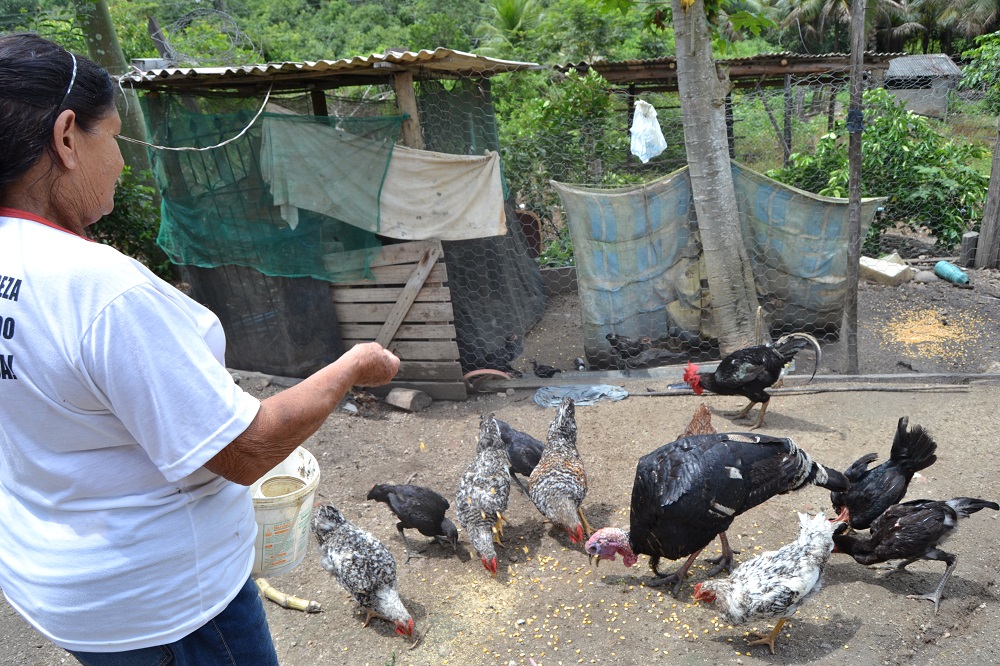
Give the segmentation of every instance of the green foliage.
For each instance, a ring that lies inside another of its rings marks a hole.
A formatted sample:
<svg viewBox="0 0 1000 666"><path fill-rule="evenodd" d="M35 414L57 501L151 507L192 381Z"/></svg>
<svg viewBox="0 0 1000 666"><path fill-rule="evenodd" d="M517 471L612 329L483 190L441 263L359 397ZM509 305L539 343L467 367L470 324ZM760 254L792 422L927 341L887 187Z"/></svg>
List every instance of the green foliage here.
<svg viewBox="0 0 1000 666"><path fill-rule="evenodd" d="M621 130L622 119L620 112L616 111L613 97L607 94L607 81L592 71L584 77L572 70L559 84L538 89L539 94L519 98L520 105L506 107L499 130L501 151L508 185L520 201L535 209L548 209L559 202L548 184L549 178L568 182L594 182L600 179L600 164L616 155L625 155L628 150L628 135Z"/></svg>
<svg viewBox="0 0 1000 666"><path fill-rule="evenodd" d="M115 207L112 213L88 229L93 240L109 245L141 262L166 281L172 280L172 265L156 243L160 220L160 212L157 206L156 189L147 184L152 181L149 172L139 175L133 174L130 168L126 166L119 180L115 196Z"/></svg>
<svg viewBox="0 0 1000 666"><path fill-rule="evenodd" d="M863 162L862 197L887 197L884 215L873 222L866 243L866 250L870 252L877 250L879 237L885 229L901 224L914 229L922 228L931 232L942 249L950 250L960 243L962 234L975 227L981 218L989 179L969 164L984 156L985 149L958 139L950 139L938 132L930 120L907 111L903 103L883 89L865 90L863 104L866 120L862 146ZM834 132L823 136L813 154L793 153L788 167L770 171L768 175L778 180L825 196L846 197L848 192L848 145L845 119L837 121Z"/></svg>
<svg viewBox="0 0 1000 666"><path fill-rule="evenodd" d="M960 85L961 89L980 91L984 96L983 101L988 111L995 115L1000 114L1000 31L976 38L976 48L966 51L961 55L968 61L963 68L963 73Z"/></svg>
<svg viewBox="0 0 1000 666"><path fill-rule="evenodd" d="M568 228L563 227L557 231L554 237L545 246L542 250L537 260L540 266L544 268L555 268L571 266L575 263L573 248Z"/></svg>

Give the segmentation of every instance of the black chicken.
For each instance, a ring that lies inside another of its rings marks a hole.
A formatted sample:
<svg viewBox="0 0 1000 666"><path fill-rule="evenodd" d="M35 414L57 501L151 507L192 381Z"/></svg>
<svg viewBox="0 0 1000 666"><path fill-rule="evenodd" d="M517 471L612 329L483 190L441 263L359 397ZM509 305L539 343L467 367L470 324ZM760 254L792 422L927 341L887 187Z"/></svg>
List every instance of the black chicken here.
<svg viewBox="0 0 1000 666"><path fill-rule="evenodd" d="M453 550L457 550L458 534L454 523L444 516L451 504L443 496L431 489L415 485L401 485L377 484L367 493L367 500L373 500L387 504L400 521L395 525L403 540L408 562L413 556L404 532L405 529L416 529L424 536L431 537L437 542L450 545Z"/></svg>
<svg viewBox="0 0 1000 666"><path fill-rule="evenodd" d="M531 362L534 373L537 377L544 378L552 378L557 373L563 372L560 369L552 366L538 364L534 358Z"/></svg>
<svg viewBox="0 0 1000 666"><path fill-rule="evenodd" d="M508 424L498 419L496 421L499 428L501 438L505 445L509 466L510 477L527 496L528 490L517 477L517 473L528 479L540 460L544 446L541 441L525 433L513 428Z"/></svg>
<svg viewBox="0 0 1000 666"><path fill-rule="evenodd" d="M628 373L630 359L633 359L652 347L652 340L648 337L642 337L636 340L623 335L618 335L614 333L610 333L605 336L610 345L610 353L616 364L617 368Z"/></svg>
<svg viewBox="0 0 1000 666"><path fill-rule="evenodd" d="M515 377L521 377L522 373L514 369L511 364L520 352L520 337L514 333L505 337L503 346L499 348L488 351L484 356L479 368L498 370L509 374Z"/></svg>
<svg viewBox="0 0 1000 666"><path fill-rule="evenodd" d="M908 418L904 416L899 419L890 454L889 460L869 470L867 466L877 460L877 453L866 454L853 463L844 473L852 485L848 491L831 493L831 501L835 510L841 513L836 520L840 522L848 522L853 529L866 529L888 508L902 499L915 472L927 468L936 461L936 445L924 428L918 425L908 429Z"/></svg>
<svg viewBox="0 0 1000 666"><path fill-rule="evenodd" d="M837 491L845 490L850 486L844 474L815 462L790 439L744 433L722 433L687 437L665 445L641 458L638 464L632 492L629 533L617 528L604 528L594 533L587 542L585 551L599 559L614 559L619 552L626 566L634 565L640 553L651 556L650 566L657 577L650 585L672 584L675 597L699 552L719 534L723 551L717 567L709 576L732 568L733 554L725 534L737 516L776 495L796 490L809 483ZM672 575L661 574L658 568L660 558L677 559L685 556L689 559Z"/></svg>
<svg viewBox="0 0 1000 666"><path fill-rule="evenodd" d="M958 497L947 501L940 501L921 499L891 506L872 523L869 538L865 539L852 535L834 535L835 552L845 553L861 564L868 565L896 559L903 559L890 573L903 570L918 559L946 561L946 570L935 590L927 595L908 595L909 598L933 601L936 614L944 587L956 567L957 559L955 555L942 551L939 547L957 528L959 520L985 508L1000 510L1000 503L968 497Z"/></svg>
<svg viewBox="0 0 1000 666"><path fill-rule="evenodd" d="M698 372L698 366L689 362L684 374L684 381L689 384L695 394L700 395L706 390L722 395L742 395L751 401L743 410L735 414L735 418L745 418L756 403L761 405L759 415L751 430L764 426L764 418L770 397L766 390L777 382L785 366L793 360L795 355L807 346L812 345L816 354L812 377L814 377L821 358L821 352L818 341L809 334L796 332L785 335L772 344L756 345L738 350L723 358L713 373Z"/></svg>

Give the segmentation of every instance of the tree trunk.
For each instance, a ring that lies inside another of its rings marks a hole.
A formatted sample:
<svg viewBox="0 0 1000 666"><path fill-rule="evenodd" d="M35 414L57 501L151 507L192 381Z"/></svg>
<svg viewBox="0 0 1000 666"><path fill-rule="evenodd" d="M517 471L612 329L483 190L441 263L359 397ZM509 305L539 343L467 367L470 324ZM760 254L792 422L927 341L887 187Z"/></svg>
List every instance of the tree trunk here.
<svg viewBox="0 0 1000 666"><path fill-rule="evenodd" d="M728 150L725 116L725 99L730 87L727 73L720 79L712 53L703 0L696 0L686 11L679 0L672 0L677 58L677 77L682 113L687 158L695 207L708 276L708 282L721 352L727 354L752 343L757 300L752 270L741 233Z"/></svg>
<svg viewBox="0 0 1000 666"><path fill-rule="evenodd" d="M82 29L87 46L89 57L109 71L113 75L121 75L129 70L111 18L106 0L74 0L77 22ZM124 95L116 95L116 102L122 121L122 135L142 141L146 140L145 124L139 105L137 95L129 88L124 88ZM150 169L149 158L145 148L141 145L119 140L119 145L126 165L130 166L136 175Z"/></svg>
<svg viewBox="0 0 1000 666"><path fill-rule="evenodd" d="M860 233L861 223L861 195L863 114L862 107L864 83L863 78L863 65L865 41L864 20L866 9L866 0L852 0L851 40L850 97L847 125L849 136L849 236L847 252L847 293L844 318L844 335L846 339L845 373L855 375L859 372L858 350L857 346L859 259L863 240Z"/></svg>
<svg viewBox="0 0 1000 666"><path fill-rule="evenodd" d="M998 117L998 133L992 160L991 173L977 247L975 261L975 268L1000 268L1000 117Z"/></svg>

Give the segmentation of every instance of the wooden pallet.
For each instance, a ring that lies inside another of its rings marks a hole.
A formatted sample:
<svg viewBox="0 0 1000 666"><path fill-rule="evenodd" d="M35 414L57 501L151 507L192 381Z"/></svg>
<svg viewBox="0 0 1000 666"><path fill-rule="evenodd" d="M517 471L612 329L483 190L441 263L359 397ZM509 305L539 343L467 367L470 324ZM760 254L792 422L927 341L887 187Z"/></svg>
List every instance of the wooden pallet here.
<svg viewBox="0 0 1000 666"><path fill-rule="evenodd" d="M375 393L383 393L394 387L416 388L439 400L466 400L467 394L460 364L450 289L446 286L447 272L440 241L419 241L385 246L369 265L374 279L332 283L332 294L345 351L358 343L376 340L393 351L401 358L400 370L394 382ZM356 270L364 256L356 251L325 255L327 265L345 270Z"/></svg>

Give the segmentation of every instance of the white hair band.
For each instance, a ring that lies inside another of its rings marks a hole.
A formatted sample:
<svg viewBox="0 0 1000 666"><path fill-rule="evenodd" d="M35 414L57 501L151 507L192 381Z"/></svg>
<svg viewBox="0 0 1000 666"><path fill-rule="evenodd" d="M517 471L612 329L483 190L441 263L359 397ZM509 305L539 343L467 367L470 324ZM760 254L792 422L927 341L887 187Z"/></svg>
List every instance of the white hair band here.
<svg viewBox="0 0 1000 666"><path fill-rule="evenodd" d="M74 54L68 51L69 54L72 60L72 72L69 84L58 108L62 109L72 91L74 86L78 68L77 64L77 60Z"/></svg>

